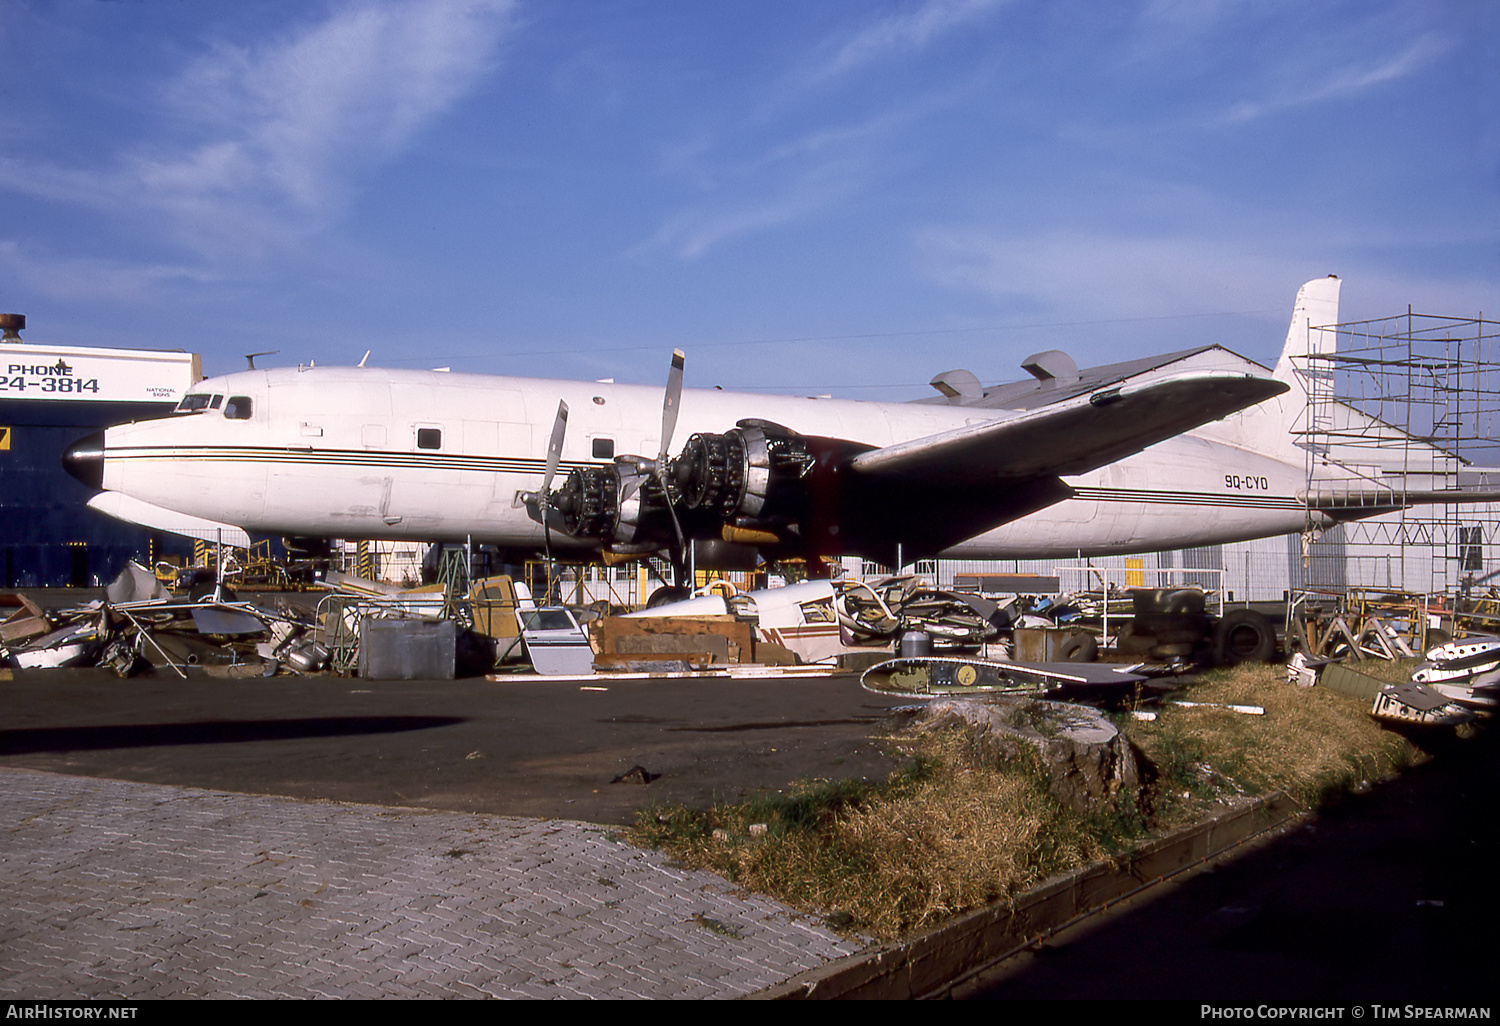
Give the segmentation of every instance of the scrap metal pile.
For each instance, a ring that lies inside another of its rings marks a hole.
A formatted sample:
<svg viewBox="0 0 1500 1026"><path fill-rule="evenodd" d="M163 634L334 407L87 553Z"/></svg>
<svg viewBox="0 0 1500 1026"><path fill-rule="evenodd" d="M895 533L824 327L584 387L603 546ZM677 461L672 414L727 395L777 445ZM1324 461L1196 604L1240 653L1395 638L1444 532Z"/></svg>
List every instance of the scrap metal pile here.
<svg viewBox="0 0 1500 1026"><path fill-rule="evenodd" d="M1437 646L1426 653L1426 660L1412 672L1411 681L1428 687L1450 701L1471 709L1490 711L1500 707L1500 637L1471 637Z"/></svg>
<svg viewBox="0 0 1500 1026"><path fill-rule="evenodd" d="M1288 677L1293 683L1327 685L1372 701L1371 714L1380 720L1424 726L1460 726L1500 709L1500 637L1493 634L1495 617L1477 612L1467 600L1453 600L1445 596L1393 592L1365 594L1354 588L1329 611L1311 604L1302 609L1291 640L1297 649L1288 664ZM1359 672L1359 665L1419 658L1423 659L1411 670L1405 682L1393 685Z"/></svg>
<svg viewBox="0 0 1500 1026"><path fill-rule="evenodd" d="M523 658L516 611L526 596L506 577L475 581L466 591L437 585L407 590L332 571L317 585L324 593L314 608L279 595L266 602L242 602L223 586L196 586L189 597L174 597L153 573L132 562L107 589L103 600L47 612L21 593L8 597L17 609L0 623L0 651L5 665L23 670L76 666L104 666L125 677L152 670L180 676L251 677L324 671L380 679L454 678L460 672L482 672L499 662Z"/></svg>
<svg viewBox="0 0 1500 1026"><path fill-rule="evenodd" d="M919 632L930 638L934 651L975 651L998 639L1002 629L1009 626L1009 620L1002 615L1002 606L976 596L966 596L935 588L920 577L908 575L865 581L853 580L841 582L835 597L835 607L840 625L847 631L850 645L881 644L899 640L906 632Z"/></svg>
<svg viewBox="0 0 1500 1026"><path fill-rule="evenodd" d="M25 596L15 596L21 607L0 625L0 642L8 663L21 670L75 666L105 666L124 678L154 667L188 677L189 671L224 677L270 676L283 666L299 671L317 670L327 663L327 652L315 638L317 625L311 614L279 600L270 607L238 601L218 588L202 599L174 598L152 573L133 563L106 589L105 599L58 611L44 611Z"/></svg>
<svg viewBox="0 0 1500 1026"><path fill-rule="evenodd" d="M1016 600L1001 604L981 596L940 590L916 576L899 576L867 582L842 581L834 601L840 625L854 644L898 643L898 656L866 668L861 677L862 686L878 693L925 697L991 694L1083 694L1099 696L1132 687L1144 678L1113 667L1068 667L1011 661L1003 636L1017 626L1053 626L1055 621L1022 613Z"/></svg>

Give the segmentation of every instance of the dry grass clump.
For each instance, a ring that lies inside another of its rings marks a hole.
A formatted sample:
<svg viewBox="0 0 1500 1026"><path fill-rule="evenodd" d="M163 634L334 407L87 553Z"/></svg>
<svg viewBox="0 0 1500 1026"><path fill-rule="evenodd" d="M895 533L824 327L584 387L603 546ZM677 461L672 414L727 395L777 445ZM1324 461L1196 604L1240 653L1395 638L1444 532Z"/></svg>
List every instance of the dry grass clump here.
<svg viewBox="0 0 1500 1026"><path fill-rule="evenodd" d="M832 924L888 939L1010 895L1052 875L1096 861L1104 855L1104 846L1050 795L1031 771L1006 772L973 764L966 740L955 733L936 733L906 743L914 763L885 783L803 782L791 794L696 812L681 807L647 810L635 828L638 840L666 849L692 866L714 870L741 884L799 908L829 912ZM764 823L764 836L752 836L751 825Z"/></svg>
<svg viewBox="0 0 1500 1026"><path fill-rule="evenodd" d="M1353 788L1410 764L1423 754L1400 735L1382 729L1369 715L1369 702L1286 682L1281 666L1249 666L1207 674L1183 696L1194 702L1263 706L1265 716L1247 715L1220 708L1162 706L1151 723L1120 715L1121 727L1149 760L1156 775L1140 806L1127 799L1082 818L1049 794L1038 762L1024 759L999 767L978 760L969 737L960 731L922 731L891 739L912 761L887 781L805 781L786 793L700 810L673 805L646 809L633 831L635 841L664 849L694 868L708 869L802 910L826 913L834 927L887 940L937 923L955 914L1005 898L1053 875L1100 860L1152 831L1176 827L1222 810L1222 804L1282 789L1312 808L1331 791Z"/></svg>
<svg viewBox="0 0 1500 1026"><path fill-rule="evenodd" d="M1263 706L1263 717L1219 708L1164 706L1153 723L1129 722L1125 729L1158 771L1158 814L1167 822L1181 817L1171 813L1179 797L1223 798L1232 793L1255 796L1281 789L1311 808L1332 791L1348 789L1380 779L1420 758L1421 753L1401 735L1384 729L1369 715L1369 702L1316 687L1304 688L1287 683L1282 666L1249 665L1206 674L1183 696L1192 702Z"/></svg>

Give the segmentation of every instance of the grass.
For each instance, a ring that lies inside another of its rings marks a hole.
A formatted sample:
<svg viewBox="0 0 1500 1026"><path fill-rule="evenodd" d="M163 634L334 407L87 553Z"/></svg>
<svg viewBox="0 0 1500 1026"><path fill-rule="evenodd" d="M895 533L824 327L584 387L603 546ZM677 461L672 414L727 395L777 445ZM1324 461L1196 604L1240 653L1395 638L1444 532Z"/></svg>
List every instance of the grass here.
<svg viewBox="0 0 1500 1026"><path fill-rule="evenodd" d="M1318 806L1332 793L1359 789L1418 760L1422 754L1402 735L1382 728L1369 714L1369 702L1318 688L1303 688L1288 684L1280 666L1254 665L1206 673L1185 697L1195 702L1263 706L1264 716L1249 715L1222 708L1163 706L1154 722L1124 721L1123 728L1159 772L1152 798L1156 824L1159 828L1198 818L1204 802L1222 803L1238 796L1255 797L1282 789L1310 809ZM1405 678L1400 667L1387 671L1397 680Z"/></svg>
<svg viewBox="0 0 1500 1026"><path fill-rule="evenodd" d="M965 739L954 732L903 742L911 762L885 782L804 781L785 795L693 811L681 805L646 809L634 830L637 841L663 848L688 865L712 870L748 888L802 909L820 911L838 926L878 937L893 937L1014 893L1037 880L1102 858L1105 850L1078 827L1077 818L1052 801L1032 772L974 766L967 757ZM765 834L752 836L751 825L765 824Z"/></svg>
<svg viewBox="0 0 1500 1026"><path fill-rule="evenodd" d="M1359 788L1419 759L1422 753L1400 735L1383 730L1368 714L1368 703L1319 689L1288 685L1281 667L1257 666L1207 674L1184 696L1196 702L1264 706L1264 717L1215 708L1163 706L1152 723L1121 715L1118 724L1154 766L1154 778L1139 802L1123 799L1079 815L1049 795L1039 761L1023 757L1002 765L985 764L962 732L901 732L884 739L908 761L886 781L816 780L802 781L786 793L703 809L674 805L643 809L631 838L805 911L823 914L839 930L882 939L894 938L1011 895L1058 873L1111 857L1151 833L1193 822L1236 802L1282 789L1310 808L1334 793Z"/></svg>

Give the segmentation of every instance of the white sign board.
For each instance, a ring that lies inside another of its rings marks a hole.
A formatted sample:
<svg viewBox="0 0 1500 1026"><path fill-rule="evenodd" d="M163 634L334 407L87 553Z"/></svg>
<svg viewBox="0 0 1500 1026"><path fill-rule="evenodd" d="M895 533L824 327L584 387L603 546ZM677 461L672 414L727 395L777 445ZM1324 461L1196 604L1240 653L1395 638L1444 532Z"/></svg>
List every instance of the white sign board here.
<svg viewBox="0 0 1500 1026"><path fill-rule="evenodd" d="M0 400L135 402L175 403L189 387L202 378L199 355L180 352L73 347L23 343L0 345Z"/></svg>

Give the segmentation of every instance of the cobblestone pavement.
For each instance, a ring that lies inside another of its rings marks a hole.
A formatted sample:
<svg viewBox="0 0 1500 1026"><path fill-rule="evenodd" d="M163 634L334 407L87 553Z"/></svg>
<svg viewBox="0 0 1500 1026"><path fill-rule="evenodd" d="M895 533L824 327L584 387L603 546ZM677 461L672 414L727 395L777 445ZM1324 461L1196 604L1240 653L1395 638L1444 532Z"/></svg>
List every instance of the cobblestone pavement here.
<svg viewBox="0 0 1500 1026"><path fill-rule="evenodd" d="M747 994L859 948L768 898L742 893L718 876L676 868L665 856L613 840L605 828L574 822L308 801L0 769L0 880L6 899L0 911L0 996L17 999L350 997L713 998Z"/></svg>

